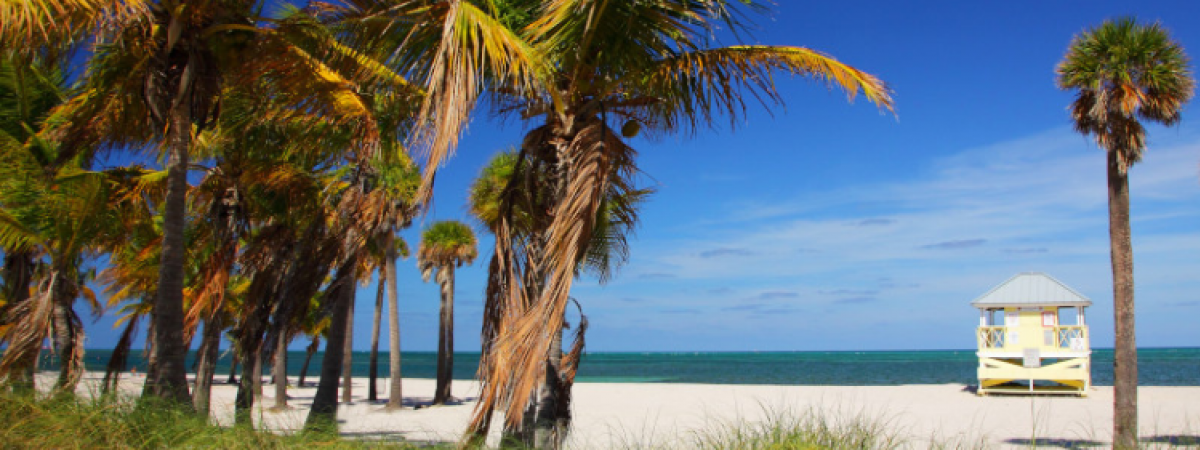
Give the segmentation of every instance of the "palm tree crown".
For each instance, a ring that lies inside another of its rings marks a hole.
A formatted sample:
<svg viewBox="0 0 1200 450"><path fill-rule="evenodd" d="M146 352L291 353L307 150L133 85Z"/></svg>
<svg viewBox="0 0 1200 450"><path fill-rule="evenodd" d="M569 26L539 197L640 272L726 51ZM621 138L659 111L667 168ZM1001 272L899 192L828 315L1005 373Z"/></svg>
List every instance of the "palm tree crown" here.
<svg viewBox="0 0 1200 450"><path fill-rule="evenodd" d="M1192 98L1195 85L1189 65L1189 59L1180 45L1172 40L1161 24L1138 25L1133 18L1123 18L1115 21L1108 21L1075 37L1072 41L1065 57L1056 70L1060 89L1078 89L1077 96L1071 107L1071 115L1077 130L1086 135L1094 135L1099 145L1108 151L1116 153L1122 170L1139 161L1145 146L1145 131L1138 118L1170 125L1180 121L1182 105Z"/></svg>
<svg viewBox="0 0 1200 450"><path fill-rule="evenodd" d="M442 221L433 224L423 232L418 251L418 258L424 277L428 280L430 270L436 267L460 267L464 264L471 264L477 256L476 239L469 226L459 221Z"/></svg>

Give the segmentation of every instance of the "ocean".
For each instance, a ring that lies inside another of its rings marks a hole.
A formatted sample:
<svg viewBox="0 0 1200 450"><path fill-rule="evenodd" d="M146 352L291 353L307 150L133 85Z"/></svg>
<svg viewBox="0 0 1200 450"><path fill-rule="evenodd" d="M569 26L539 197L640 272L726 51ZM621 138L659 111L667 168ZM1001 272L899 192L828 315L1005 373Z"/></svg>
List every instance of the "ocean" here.
<svg viewBox="0 0 1200 450"><path fill-rule="evenodd" d="M977 358L973 350L937 350L931 351L682 352L593 352L585 354L579 370L577 382L630 383L695 383L718 384L819 385L975 384ZM1200 386L1200 348L1139 348L1139 384L1145 386ZM402 357L402 373L404 377L435 378L436 352L403 352ZM1096 349L1092 357L1092 377L1094 385L1112 385L1113 353L1111 349ZM455 357L454 378L473 379L478 365L479 353L457 353ZM103 371L111 353L107 350L88 350L85 357L88 370ZM353 355L353 376L368 377L368 352L355 351ZM297 376L304 361L305 351L288 352L289 375ZM224 380L230 369L230 354L225 353L217 365L217 380ZM313 357L307 376L314 383L319 376L322 351ZM388 377L388 353L381 350L379 357L379 377ZM129 360L144 374L145 362L141 351L134 351ZM42 368L52 367L54 361L49 361Z"/></svg>

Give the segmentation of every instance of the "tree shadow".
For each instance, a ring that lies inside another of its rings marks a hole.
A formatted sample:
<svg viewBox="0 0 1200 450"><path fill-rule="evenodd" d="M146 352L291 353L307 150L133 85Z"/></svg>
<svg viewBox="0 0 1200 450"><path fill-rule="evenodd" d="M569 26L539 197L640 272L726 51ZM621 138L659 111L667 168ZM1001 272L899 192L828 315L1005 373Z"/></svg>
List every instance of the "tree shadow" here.
<svg viewBox="0 0 1200 450"><path fill-rule="evenodd" d="M1200 435L1157 435L1159 436L1144 437L1139 440L1144 443L1167 444L1174 446L1200 446Z"/></svg>
<svg viewBox="0 0 1200 450"><path fill-rule="evenodd" d="M402 405L418 409L433 407L433 397L405 397ZM461 406L478 400L478 397L453 398L453 397L440 406Z"/></svg>
<svg viewBox="0 0 1200 450"><path fill-rule="evenodd" d="M1006 439L1004 442L1012 445L1025 446L1033 448L1042 447L1059 448L1071 450L1080 449L1086 449L1102 447L1108 447L1109 443L1084 439L1064 439L1042 438L1035 439L1021 438Z"/></svg>

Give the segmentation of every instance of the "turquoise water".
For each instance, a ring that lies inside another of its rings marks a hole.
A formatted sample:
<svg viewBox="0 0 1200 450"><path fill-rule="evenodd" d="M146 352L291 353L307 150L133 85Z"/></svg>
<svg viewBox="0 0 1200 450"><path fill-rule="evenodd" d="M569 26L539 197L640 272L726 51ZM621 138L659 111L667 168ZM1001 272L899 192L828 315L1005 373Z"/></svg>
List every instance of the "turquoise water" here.
<svg viewBox="0 0 1200 450"><path fill-rule="evenodd" d="M787 385L877 385L975 383L977 361L973 350L944 351L748 352L709 352L587 353L582 363L577 382L632 383L782 384ZM1145 386L1200 386L1200 348L1152 348L1139 350L1139 384ZM405 352L402 357L402 372L405 377L434 378L436 366L435 352ZM1099 349L1093 352L1093 385L1112 385L1112 350ZM455 356L454 376L458 379L473 379L478 363L479 353L460 353ZM89 370L103 371L111 352L104 350L88 350L85 361ZM354 376L368 376L368 352L354 352L353 366ZM298 375L305 356L304 352L289 352L289 375ZM322 352L317 352L310 366L308 378L313 382L317 380ZM229 371L230 358L226 354L218 364L218 380L224 380ZM387 352L380 352L380 377L388 375ZM139 350L129 359L143 373L146 367Z"/></svg>

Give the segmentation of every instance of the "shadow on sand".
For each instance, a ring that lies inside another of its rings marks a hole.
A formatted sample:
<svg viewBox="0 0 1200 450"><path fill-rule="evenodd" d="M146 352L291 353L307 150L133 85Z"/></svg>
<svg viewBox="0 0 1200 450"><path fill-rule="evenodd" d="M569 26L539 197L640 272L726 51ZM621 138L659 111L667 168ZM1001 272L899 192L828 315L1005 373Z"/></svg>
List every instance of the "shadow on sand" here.
<svg viewBox="0 0 1200 450"><path fill-rule="evenodd" d="M1008 444L1033 448L1043 447L1048 448L1059 448L1071 450L1080 449L1107 448L1109 443L1083 439L1037 439L1016 438L1003 441Z"/></svg>

